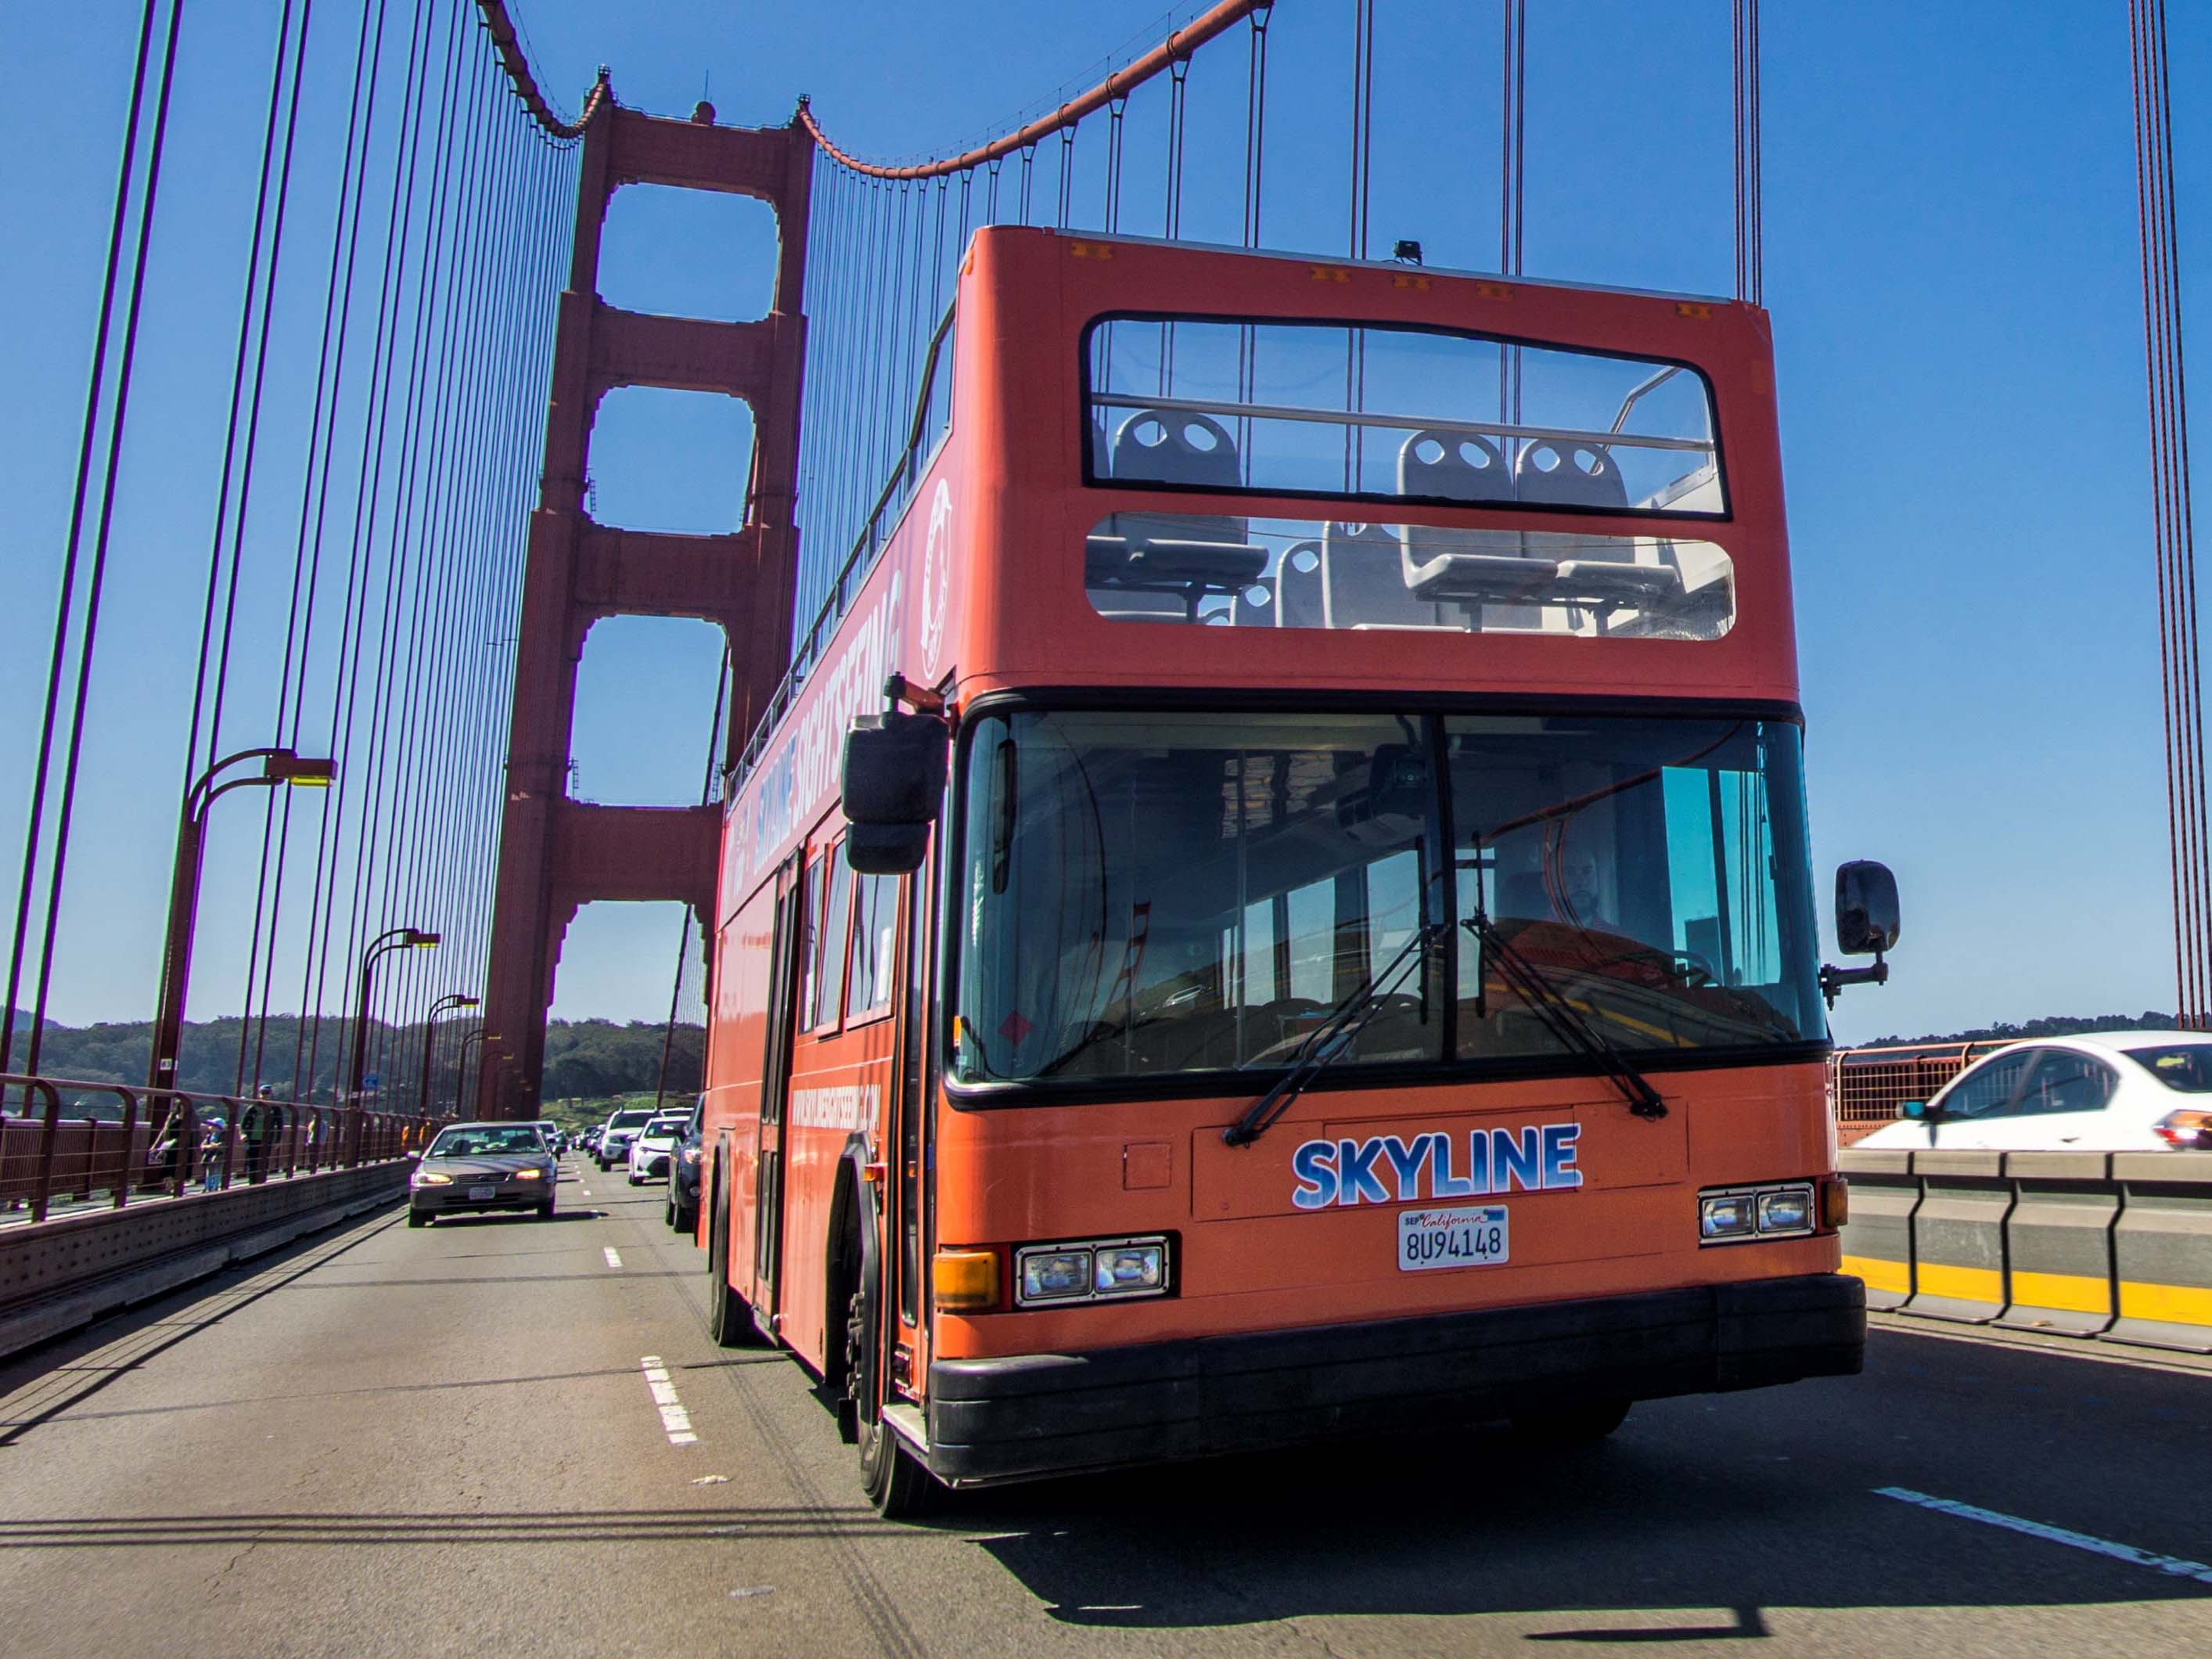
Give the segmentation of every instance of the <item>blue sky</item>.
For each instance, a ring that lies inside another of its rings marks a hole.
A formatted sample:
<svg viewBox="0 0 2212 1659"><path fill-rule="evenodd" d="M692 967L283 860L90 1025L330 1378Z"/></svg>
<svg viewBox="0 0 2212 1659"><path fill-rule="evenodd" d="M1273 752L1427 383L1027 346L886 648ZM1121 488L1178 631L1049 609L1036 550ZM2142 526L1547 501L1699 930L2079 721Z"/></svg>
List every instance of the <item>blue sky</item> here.
<svg viewBox="0 0 2212 1659"><path fill-rule="evenodd" d="M1842 1037L2172 1004L2172 969L2125 7L2068 3L1820 5L1765 7L1766 301L1775 318L1818 866L1879 856L1899 871L1906 921L1890 986L1848 993L1836 1019ZM191 163L175 171L153 266L141 418L131 447L81 844L52 1012L64 1021L143 1017L151 1007L191 641L173 619L197 604L228 357L223 318L234 308L275 0L191 7L177 128ZM874 157L945 152L1054 102L1164 24L1157 6L1087 0L849 1L836 8L514 0L548 89L570 110L603 61L624 102L681 114L708 85L725 121L780 122L802 91L846 148ZM0 8L0 56L39 91L0 188L5 224L0 453L10 509L0 550L0 602L28 645L0 655L0 878L13 864L93 313L137 5L89 0L70 8ZM1727 0L1533 0L1530 9L1527 270L1542 276L1723 293L1732 280ZM1498 30L1496 0L1380 0L1372 235L1421 239L1432 264L1495 264ZM601 624L585 656L576 754L581 793L602 801L678 802L696 791L719 643L694 626L631 620ZM1273 32L1266 242L1297 248L1342 246L1352 0L1280 0ZM635 391L609 400L592 458L601 516L653 528L727 528L750 437L740 409ZM707 315L756 315L767 291L769 218L752 204L629 191L610 216L603 288L618 303ZM556 1012L653 1018L665 1012L676 927L669 911L601 905L570 933ZM1241 210L1243 45L1217 45L1193 68L1186 234L1234 240ZM2204 246L2200 132L2212 22L2183 7L2172 37L2184 273ZM194 1012L216 1012L242 969L239 833L216 837ZM1126 228L1157 212L1158 109L1133 101ZM1096 189L1097 137L1084 135L1077 195Z"/></svg>

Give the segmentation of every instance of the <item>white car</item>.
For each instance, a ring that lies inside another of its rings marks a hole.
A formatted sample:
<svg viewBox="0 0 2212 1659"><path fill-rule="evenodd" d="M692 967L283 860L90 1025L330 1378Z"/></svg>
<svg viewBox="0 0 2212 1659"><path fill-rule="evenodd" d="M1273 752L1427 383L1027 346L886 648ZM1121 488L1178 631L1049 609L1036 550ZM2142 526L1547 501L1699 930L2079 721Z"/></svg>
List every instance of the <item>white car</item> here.
<svg viewBox="0 0 2212 1659"><path fill-rule="evenodd" d="M2129 1152L2212 1150L2212 1033L2172 1030L2134 1030L2051 1038L2011 1044L1978 1060L1925 1103L1907 1103L1903 1117L1856 1142L1854 1150L1955 1150Z"/></svg>
<svg viewBox="0 0 2212 1659"><path fill-rule="evenodd" d="M599 1140L593 1155L601 1170L611 1170L616 1164L626 1160L630 1142L635 1133L656 1115L649 1109L625 1108L613 1113L601 1129Z"/></svg>
<svg viewBox="0 0 2212 1659"><path fill-rule="evenodd" d="M668 1175L674 1149L688 1131L689 1114L664 1114L653 1117L640 1129L628 1153L628 1182L633 1186L641 1185L648 1177Z"/></svg>

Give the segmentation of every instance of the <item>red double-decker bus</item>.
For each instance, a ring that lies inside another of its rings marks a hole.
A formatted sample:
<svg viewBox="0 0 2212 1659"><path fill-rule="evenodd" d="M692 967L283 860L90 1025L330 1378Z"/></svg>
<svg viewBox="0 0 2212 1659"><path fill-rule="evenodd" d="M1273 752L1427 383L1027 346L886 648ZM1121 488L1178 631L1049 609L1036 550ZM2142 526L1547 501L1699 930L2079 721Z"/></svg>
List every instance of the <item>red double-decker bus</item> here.
<svg viewBox="0 0 2212 1659"><path fill-rule="evenodd" d="M1838 933L1875 967L1819 965L1769 331L1763 312L1736 303L999 227L970 245L901 465L795 676L732 781L715 933L701 1226L719 1338L780 1342L834 1387L877 1505L903 1513L935 1490L1371 1431L1498 1418L1555 1438L1603 1436L1637 1400L1855 1372L1864 1345L1862 1285L1838 1272L1844 1196L1823 1091L1824 990L1876 976L1896 931L1894 885L1878 865L1840 873Z"/></svg>

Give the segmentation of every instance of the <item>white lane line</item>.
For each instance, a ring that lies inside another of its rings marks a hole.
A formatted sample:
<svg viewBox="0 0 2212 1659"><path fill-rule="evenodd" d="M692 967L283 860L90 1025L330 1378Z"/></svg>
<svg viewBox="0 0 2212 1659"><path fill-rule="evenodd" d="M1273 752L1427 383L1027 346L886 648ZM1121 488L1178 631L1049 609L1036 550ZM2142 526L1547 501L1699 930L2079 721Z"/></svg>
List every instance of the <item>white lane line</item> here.
<svg viewBox="0 0 2212 1659"><path fill-rule="evenodd" d="M613 1246L604 1247L603 1253L608 1267L611 1269L619 1270L623 1265L622 1259L617 1250Z"/></svg>
<svg viewBox="0 0 2212 1659"><path fill-rule="evenodd" d="M699 1437L692 1430L687 1409L683 1407L663 1361L659 1356L644 1356L641 1361L641 1370L671 1444L695 1444Z"/></svg>
<svg viewBox="0 0 2212 1659"><path fill-rule="evenodd" d="M2089 1552L2177 1577L2212 1583L2212 1565L2166 1555L2044 1523L1899 1487L1875 1488L1875 1493L1934 1510Z"/></svg>

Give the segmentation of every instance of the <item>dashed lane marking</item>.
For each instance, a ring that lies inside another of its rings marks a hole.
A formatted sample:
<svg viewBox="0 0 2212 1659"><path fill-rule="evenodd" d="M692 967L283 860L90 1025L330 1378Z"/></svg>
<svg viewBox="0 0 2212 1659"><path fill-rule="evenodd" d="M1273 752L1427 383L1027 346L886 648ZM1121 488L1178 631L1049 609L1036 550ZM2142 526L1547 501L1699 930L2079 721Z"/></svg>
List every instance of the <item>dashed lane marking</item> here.
<svg viewBox="0 0 2212 1659"><path fill-rule="evenodd" d="M2164 1554L1901 1487L1874 1488L1876 1494L1937 1511L2099 1554L2177 1577L2212 1583L2212 1565Z"/></svg>
<svg viewBox="0 0 2212 1659"><path fill-rule="evenodd" d="M692 1430L687 1409L682 1404L664 1362L659 1356L644 1356L641 1361L641 1370L671 1444L695 1444L699 1437Z"/></svg>
<svg viewBox="0 0 2212 1659"><path fill-rule="evenodd" d="M608 1267L611 1269L619 1270L623 1266L622 1257L617 1250L612 1246L604 1247L603 1253Z"/></svg>

